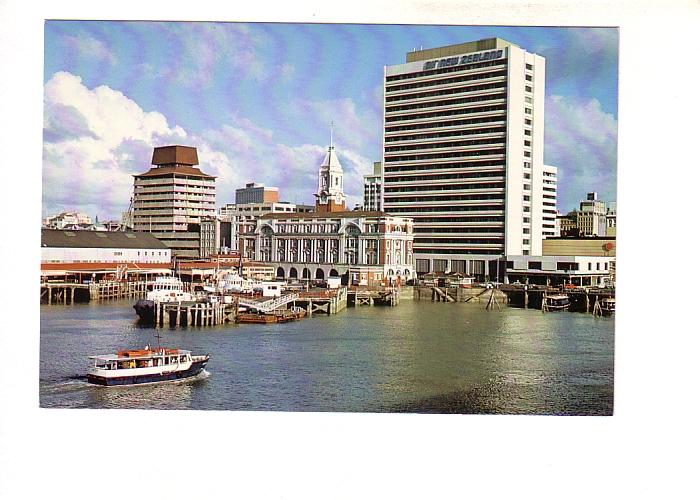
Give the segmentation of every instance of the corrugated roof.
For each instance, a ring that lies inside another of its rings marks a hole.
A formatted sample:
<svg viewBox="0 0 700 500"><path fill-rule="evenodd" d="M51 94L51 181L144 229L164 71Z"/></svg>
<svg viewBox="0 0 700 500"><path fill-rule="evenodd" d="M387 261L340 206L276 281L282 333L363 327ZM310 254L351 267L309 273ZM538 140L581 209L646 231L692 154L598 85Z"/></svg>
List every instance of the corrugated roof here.
<svg viewBox="0 0 700 500"><path fill-rule="evenodd" d="M62 230L52 229L42 229L41 242L42 247L73 248L109 248L146 249L169 249L166 245L149 233L142 232L118 231Z"/></svg>

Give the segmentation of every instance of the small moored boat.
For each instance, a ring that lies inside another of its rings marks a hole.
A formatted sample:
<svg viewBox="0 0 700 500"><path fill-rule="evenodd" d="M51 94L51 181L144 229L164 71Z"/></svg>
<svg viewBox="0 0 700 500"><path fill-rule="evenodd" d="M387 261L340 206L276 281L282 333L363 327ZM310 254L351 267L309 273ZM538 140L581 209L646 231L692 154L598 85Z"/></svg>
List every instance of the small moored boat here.
<svg viewBox="0 0 700 500"><path fill-rule="evenodd" d="M543 310L552 311L565 310L569 308L570 302L569 296L565 294L556 294L552 295L546 295L543 299Z"/></svg>
<svg viewBox="0 0 700 500"><path fill-rule="evenodd" d="M130 385L177 380L193 377L202 372L209 359L209 355L192 355L191 351L186 350L158 347L154 349L148 346L140 350L124 350L112 355L89 356L92 365L87 375L87 381L94 384L109 386L116 385Z"/></svg>
<svg viewBox="0 0 700 500"><path fill-rule="evenodd" d="M600 301L600 307L602 314L607 315L611 315L615 314L615 298L611 297L607 297Z"/></svg>

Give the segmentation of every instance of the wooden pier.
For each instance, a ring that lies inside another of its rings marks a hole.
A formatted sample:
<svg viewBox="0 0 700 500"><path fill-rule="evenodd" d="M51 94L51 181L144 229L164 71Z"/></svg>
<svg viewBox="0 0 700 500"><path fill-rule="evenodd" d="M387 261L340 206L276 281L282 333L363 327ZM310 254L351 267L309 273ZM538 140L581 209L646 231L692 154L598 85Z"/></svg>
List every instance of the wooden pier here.
<svg viewBox="0 0 700 500"><path fill-rule="evenodd" d="M594 306L605 298L615 298L615 293L614 289L581 288L563 290L560 288L541 286L529 286L526 288L522 286L504 285L499 289L508 296L508 304L518 307L543 309L543 303L545 295L560 294L567 294L571 302L568 311L592 313L598 312Z"/></svg>
<svg viewBox="0 0 700 500"><path fill-rule="evenodd" d="M361 306L368 306L381 305L396 306L400 301L400 292L398 288L376 287L369 287L353 286L348 289L348 303L356 307Z"/></svg>
<svg viewBox="0 0 700 500"><path fill-rule="evenodd" d="M414 300L430 300L434 302L460 303L463 302L486 302L490 305L507 303L507 296L498 289L476 287L470 288L427 286L415 286L413 289L413 296Z"/></svg>
<svg viewBox="0 0 700 500"><path fill-rule="evenodd" d="M189 302L156 302L154 312L154 327L179 327L202 326L213 326L236 321L238 304L235 300L230 303L211 303Z"/></svg>
<svg viewBox="0 0 700 500"><path fill-rule="evenodd" d="M315 313L323 313L328 315L335 314L346 308L348 304L348 290L345 286L337 289L330 289L322 291L314 291L300 292L298 297L293 304L294 307L301 307L306 310L306 314L310 317Z"/></svg>
<svg viewBox="0 0 700 500"><path fill-rule="evenodd" d="M96 283L54 282L45 282L40 284L40 302L45 302L50 305L55 304L69 305L78 302L98 301L111 299L134 298L144 297L151 283L144 281L103 281Z"/></svg>

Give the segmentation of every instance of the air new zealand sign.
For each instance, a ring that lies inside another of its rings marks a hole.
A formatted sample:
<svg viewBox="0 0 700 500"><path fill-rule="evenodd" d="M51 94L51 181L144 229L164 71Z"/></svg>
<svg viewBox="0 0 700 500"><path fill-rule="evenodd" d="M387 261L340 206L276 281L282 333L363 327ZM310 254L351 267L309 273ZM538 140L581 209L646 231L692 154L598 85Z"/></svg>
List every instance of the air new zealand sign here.
<svg viewBox="0 0 700 500"><path fill-rule="evenodd" d="M423 70L428 70L461 65L492 60L501 58L503 55L503 49L495 50L473 54L466 55L459 57L452 57L429 61L424 63Z"/></svg>

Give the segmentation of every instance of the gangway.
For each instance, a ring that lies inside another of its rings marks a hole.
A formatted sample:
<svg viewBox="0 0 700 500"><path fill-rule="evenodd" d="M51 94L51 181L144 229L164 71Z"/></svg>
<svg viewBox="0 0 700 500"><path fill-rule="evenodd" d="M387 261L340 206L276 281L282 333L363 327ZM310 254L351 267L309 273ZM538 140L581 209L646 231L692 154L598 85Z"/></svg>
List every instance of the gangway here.
<svg viewBox="0 0 700 500"><path fill-rule="evenodd" d="M299 293L290 293L292 294L287 294L265 301L257 301L257 300L240 297L238 302L240 306L257 309L258 311L267 313L279 308L289 303L299 299Z"/></svg>

